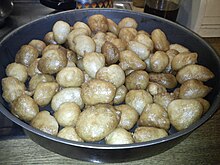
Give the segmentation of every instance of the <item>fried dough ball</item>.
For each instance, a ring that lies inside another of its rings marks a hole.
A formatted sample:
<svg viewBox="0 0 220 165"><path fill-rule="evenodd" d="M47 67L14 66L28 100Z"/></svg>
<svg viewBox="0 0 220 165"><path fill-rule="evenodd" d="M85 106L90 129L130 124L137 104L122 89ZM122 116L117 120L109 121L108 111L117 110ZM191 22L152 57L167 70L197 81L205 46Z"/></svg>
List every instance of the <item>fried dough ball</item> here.
<svg viewBox="0 0 220 165"><path fill-rule="evenodd" d="M69 127L65 127L58 132L57 136L61 138L63 138L69 140L80 142L84 142L84 140L78 136L78 134L76 132L75 128L68 126Z"/></svg>
<svg viewBox="0 0 220 165"><path fill-rule="evenodd" d="M95 14L95 15L90 16L88 20L88 24L90 28L93 33L96 33L100 31L105 33L106 31L107 33L108 27L108 23L107 18L103 15L99 14Z"/></svg>
<svg viewBox="0 0 220 165"><path fill-rule="evenodd" d="M29 91L34 91L39 83L44 82L51 82L55 81L55 79L52 75L42 74L37 74L32 77L31 78L29 82Z"/></svg>
<svg viewBox="0 0 220 165"><path fill-rule="evenodd" d="M94 105L100 103L109 103L113 101L116 92L116 88L112 83L101 80L95 79L93 79L88 82L83 84L82 85L82 93L81 95L84 103L88 105Z"/></svg>
<svg viewBox="0 0 220 165"><path fill-rule="evenodd" d="M159 73L161 72L165 69L169 62L169 59L166 53L162 51L156 51L150 58L150 62L151 70L154 72Z"/></svg>
<svg viewBox="0 0 220 165"><path fill-rule="evenodd" d="M116 128L116 129L112 131L109 135L105 137L105 140L106 144L130 144L134 143L134 138L133 140L132 134L123 128Z"/></svg>
<svg viewBox="0 0 220 165"><path fill-rule="evenodd" d="M146 64L133 52L129 50L127 50L120 52L119 62L120 60L119 66L124 70L132 69L133 70L142 70L146 68Z"/></svg>
<svg viewBox="0 0 220 165"><path fill-rule="evenodd" d="M151 38L154 44L154 46L156 50L165 51L169 50L169 45L170 45L168 40L167 39L167 38L164 32L160 29L154 29L151 34Z"/></svg>
<svg viewBox="0 0 220 165"><path fill-rule="evenodd" d="M80 108L76 103L72 102L67 102L62 104L61 104L57 111L54 114L54 116L57 121L59 125L64 127L69 126L75 127L76 123L81 112Z"/></svg>
<svg viewBox="0 0 220 165"><path fill-rule="evenodd" d="M122 19L118 24L118 26L120 29L125 28L132 28L136 29L138 25L135 19L128 17L126 17Z"/></svg>
<svg viewBox="0 0 220 165"><path fill-rule="evenodd" d="M17 99L12 102L11 107L11 112L17 117L22 120L27 121L27 122L32 120L38 113L39 112L39 108L35 101L29 96L24 94L24 95L19 96Z"/></svg>
<svg viewBox="0 0 220 165"><path fill-rule="evenodd" d="M87 53L83 59L83 65L85 70L89 75L90 76L93 78L95 78L97 71L101 68L105 66L105 59L104 55L100 53L93 52L91 53Z"/></svg>
<svg viewBox="0 0 220 165"><path fill-rule="evenodd" d="M153 103L153 99L151 95L147 91L143 90L130 90L127 94L125 99L125 103L129 105L135 109L140 115L144 109L144 107L148 104Z"/></svg>
<svg viewBox="0 0 220 165"><path fill-rule="evenodd" d="M108 27L108 31L114 33L112 34L118 35L119 31L119 28L117 24L112 20L108 18L107 19Z"/></svg>
<svg viewBox="0 0 220 165"><path fill-rule="evenodd" d="M6 75L9 77L14 77L18 79L19 81L24 82L26 81L28 76L27 71L27 67L21 64L17 63L10 63L12 64L7 65L6 70Z"/></svg>
<svg viewBox="0 0 220 165"><path fill-rule="evenodd" d="M42 74L41 70L40 72L38 68L38 63L40 59L41 58L38 58L34 60L27 69L27 72L30 77L32 77L37 74Z"/></svg>
<svg viewBox="0 0 220 165"><path fill-rule="evenodd" d="M15 100L20 96L25 93L25 87L24 83L20 82L17 78L11 77L6 77L1 80L3 93L2 96L5 100L5 101L9 103Z"/></svg>
<svg viewBox="0 0 220 165"><path fill-rule="evenodd" d="M139 32L134 39L134 41L136 41L144 45L151 51L153 51L154 47L154 43L153 42L149 36L150 35L142 34L143 33L139 34Z"/></svg>
<svg viewBox="0 0 220 165"><path fill-rule="evenodd" d="M153 96L158 94L161 93L167 92L166 88L163 86L157 83L153 82L149 82L149 85L147 86L147 90L152 96L153 94Z"/></svg>
<svg viewBox="0 0 220 165"><path fill-rule="evenodd" d="M159 93L155 95L154 95L153 99L154 103L156 103L160 105L166 110L167 110L167 108L170 103L171 102L175 99L175 95L173 93L163 92L164 93Z"/></svg>
<svg viewBox="0 0 220 165"><path fill-rule="evenodd" d="M51 44L59 44L55 41L54 37L54 33L52 32L48 32L44 37L43 41L48 45Z"/></svg>
<svg viewBox="0 0 220 165"><path fill-rule="evenodd" d="M84 81L84 77L83 73L79 68L75 67L66 67L64 68L60 71L58 72L56 76L56 80L60 86L61 85L63 87L77 87L81 86Z"/></svg>
<svg viewBox="0 0 220 165"><path fill-rule="evenodd" d="M128 91L126 87L123 85L121 86L116 89L116 93L113 101L114 104L121 104L123 101L124 103L125 97Z"/></svg>
<svg viewBox="0 0 220 165"><path fill-rule="evenodd" d="M39 56L41 55L43 50L46 46L46 45L43 41L35 39L32 40L27 44L30 45L37 49Z"/></svg>
<svg viewBox="0 0 220 165"><path fill-rule="evenodd" d="M187 128L192 124L198 120L201 116L203 112L203 107L200 103L199 101L192 99L179 99L172 101L168 106L168 113L171 124L179 131Z"/></svg>
<svg viewBox="0 0 220 165"><path fill-rule="evenodd" d="M117 88L122 85L124 84L125 80L125 74L123 70L122 71L121 67L115 64L113 64L108 67L104 67L98 70L96 74L96 79L104 80L105 81L110 82L116 86L116 88Z"/></svg>
<svg viewBox="0 0 220 165"><path fill-rule="evenodd" d="M147 59L150 54L150 49L141 43L140 43L136 41L129 41L127 47L127 49L132 51L138 55L140 59L144 60Z"/></svg>
<svg viewBox="0 0 220 165"><path fill-rule="evenodd" d="M108 41L106 41L102 46L101 51L102 53L105 57L105 61L107 65L109 65L117 63L119 59L119 55L120 53L118 49L115 45Z"/></svg>
<svg viewBox="0 0 220 165"><path fill-rule="evenodd" d="M35 128L36 128L46 133L53 135L57 135L59 126L58 125L57 121L55 119L49 112L44 110L44 111L39 112L33 119L30 124L32 126Z"/></svg>
<svg viewBox="0 0 220 165"><path fill-rule="evenodd" d="M74 23L73 27L74 31L76 29L86 29L88 33L89 37L91 34L91 30L87 24L83 22L79 21L75 22L77 23Z"/></svg>
<svg viewBox="0 0 220 165"><path fill-rule="evenodd" d="M141 70L137 71L134 71L126 77L125 86L126 86L128 90L135 89L146 89L148 85L149 80L149 76L147 72L146 71L142 71Z"/></svg>
<svg viewBox="0 0 220 165"><path fill-rule="evenodd" d="M47 74L54 74L58 72L65 67L66 67L68 59L67 60L66 52L65 52L60 49L52 49L50 50L44 51L42 57L39 61L38 64L38 68L42 73Z"/></svg>
<svg viewBox="0 0 220 165"><path fill-rule="evenodd" d="M55 82L42 82L38 84L35 90L34 95L33 97L36 103L40 106L45 106L49 104L52 99L52 98L57 92L59 88L59 85Z"/></svg>
<svg viewBox="0 0 220 165"><path fill-rule="evenodd" d="M55 41L59 44L62 44L66 42L68 34L70 33L70 26L67 22L61 21L57 21L53 26L52 30L53 32Z"/></svg>
<svg viewBox="0 0 220 165"><path fill-rule="evenodd" d="M99 105L91 106L90 106L83 111L80 115L77 121L76 126L76 131L77 133L83 140L91 142L102 140L104 138L110 133L117 127L119 121L118 116L115 110L111 105L105 104L97 104Z"/></svg>
<svg viewBox="0 0 220 165"><path fill-rule="evenodd" d="M133 136L135 142L137 143L141 142L145 142L149 141L154 140L168 136L167 132L163 129L152 127L140 127L136 128L134 133Z"/></svg>
<svg viewBox="0 0 220 165"><path fill-rule="evenodd" d="M137 123L139 116L138 112L133 108L131 106L124 104L116 106L115 105L115 109L120 112L121 116L120 121L118 127L121 127L127 130L129 130L134 127L135 124Z"/></svg>
<svg viewBox="0 0 220 165"><path fill-rule="evenodd" d="M68 102L73 102L77 104L80 108L81 110L84 106L84 102L82 101L81 94L81 88L75 87L76 88L71 87L73 88L65 88L61 90L57 93L56 93L52 99L51 104L51 108L55 111L57 111L61 105L62 104Z"/></svg>
<svg viewBox="0 0 220 165"><path fill-rule="evenodd" d="M126 27L121 29L120 28L119 37L119 38L123 40L124 41L128 42L134 40L134 38L135 38L137 34L137 30L133 28Z"/></svg>
<svg viewBox="0 0 220 165"><path fill-rule="evenodd" d="M144 110L142 112L138 121L138 125L141 126L145 126L161 128L167 130L170 128L170 122L168 116L168 114L164 108L158 104L154 103L153 104L149 104L145 106Z"/></svg>
<svg viewBox="0 0 220 165"><path fill-rule="evenodd" d="M26 66L28 67L34 60L38 58L38 53L37 49L30 45L23 45L19 50L16 55L15 60L16 63L21 63L21 64Z"/></svg>

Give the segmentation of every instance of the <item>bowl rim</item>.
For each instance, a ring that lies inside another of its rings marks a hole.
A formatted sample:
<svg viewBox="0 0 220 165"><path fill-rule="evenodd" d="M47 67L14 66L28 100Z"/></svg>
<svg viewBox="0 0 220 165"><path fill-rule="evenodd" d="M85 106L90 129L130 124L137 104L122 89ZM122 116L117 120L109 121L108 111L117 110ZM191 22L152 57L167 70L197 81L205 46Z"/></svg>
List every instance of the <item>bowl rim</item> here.
<svg viewBox="0 0 220 165"><path fill-rule="evenodd" d="M12 114L10 112L1 102L0 104L0 112L12 121L20 126L24 129L37 135L48 139L57 142L76 147L85 148L96 149L109 150L128 149L132 149L150 146L167 142L178 138L191 133L196 129L206 122L207 120L211 118L218 109L220 105L220 89L218 89L218 92L215 98L208 111L197 121L185 129L177 132L166 137L153 140L145 142L129 144L112 145L106 144L101 144L90 142L78 142L65 139L55 136L48 134L33 127L21 120L16 117ZM121 9L108 9L102 8L104 9L81 9L64 11L45 16L34 20L19 27L15 29L4 37L0 42L0 48L4 42L14 34L18 31L35 23L41 20L46 19L67 13L72 13L72 14L80 12L85 12L94 11L94 10L98 13L102 14L102 11L107 11L112 12L112 11L138 15L141 16L148 16L149 19L156 19L167 23L176 26L186 32L191 34L202 42L212 53L218 62L220 68L220 58L215 50L203 39L197 34L189 29L169 20L156 16L149 14L132 11Z"/></svg>

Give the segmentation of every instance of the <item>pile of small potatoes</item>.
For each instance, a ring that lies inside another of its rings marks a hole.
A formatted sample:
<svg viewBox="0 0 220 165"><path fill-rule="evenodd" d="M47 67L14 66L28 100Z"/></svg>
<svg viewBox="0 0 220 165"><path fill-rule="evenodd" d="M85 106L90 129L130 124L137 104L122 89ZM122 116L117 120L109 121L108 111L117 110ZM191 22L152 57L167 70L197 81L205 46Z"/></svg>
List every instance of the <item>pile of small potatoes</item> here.
<svg viewBox="0 0 220 165"><path fill-rule="evenodd" d="M204 98L212 89L203 83L214 77L213 73L207 68L197 63L198 54L179 44L170 44L165 33L159 29L153 30L150 34L145 31L137 29L138 25L134 18L125 17L118 24L101 14L97 14L88 18L87 24L79 21L71 25L61 20L56 22L53 26L52 31L47 33L42 40L34 39L25 45L21 46L15 57L15 61L6 67L6 77L2 79L3 98L11 105L11 111L16 117L49 134L70 140L82 142L92 142L104 140L106 144L126 144L144 142L168 136L168 131L172 125L178 132L187 128L201 117L209 108L209 102ZM50 103L52 111L42 110Z"/></svg>

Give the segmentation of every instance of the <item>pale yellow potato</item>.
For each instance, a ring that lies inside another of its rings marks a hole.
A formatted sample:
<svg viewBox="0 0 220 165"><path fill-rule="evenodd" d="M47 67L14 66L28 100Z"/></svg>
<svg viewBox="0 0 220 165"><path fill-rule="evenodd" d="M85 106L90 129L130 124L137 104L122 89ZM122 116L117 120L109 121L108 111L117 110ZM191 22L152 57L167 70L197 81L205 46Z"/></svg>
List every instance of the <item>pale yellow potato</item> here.
<svg viewBox="0 0 220 165"><path fill-rule="evenodd" d="M125 51L120 52L119 61L120 61L119 65L124 71L129 69L136 70L143 70L147 67L146 66L145 62L141 60L138 56L138 55L133 52L129 50L125 50Z"/></svg>
<svg viewBox="0 0 220 165"><path fill-rule="evenodd" d="M150 104L146 105L146 106L142 112L138 121L138 125L141 126L146 126L159 128L167 130L170 128L170 122L169 120L167 111L161 106L159 104L153 103L154 104Z"/></svg>
<svg viewBox="0 0 220 165"><path fill-rule="evenodd" d="M28 67L34 60L38 58L38 50L32 46L30 45L24 45L22 46L21 46L19 50L16 54L15 61L17 63L22 63L20 64L24 65Z"/></svg>
<svg viewBox="0 0 220 165"><path fill-rule="evenodd" d="M137 30L135 28L125 27L121 29L120 28L119 34L119 38L123 40L124 41L128 42L134 40L134 38L135 38L137 34Z"/></svg>
<svg viewBox="0 0 220 165"><path fill-rule="evenodd" d="M136 29L138 25L138 24L135 19L128 17L126 17L122 19L121 20L118 24L118 26L120 29L125 28L132 28Z"/></svg>
<svg viewBox="0 0 220 165"><path fill-rule="evenodd" d="M152 127L140 127L136 128L134 133L133 136L134 139L136 143L142 142L146 142L149 141L154 140L168 136L168 133L163 129Z"/></svg>
<svg viewBox="0 0 220 165"><path fill-rule="evenodd" d="M179 52L180 53L184 53L185 52L189 53L190 52L188 48L184 47L183 45L177 44L170 44L169 48L172 49L173 49Z"/></svg>
<svg viewBox="0 0 220 165"><path fill-rule="evenodd" d="M119 28L117 24L112 20L108 18L107 17L108 27L108 31L114 33L112 34L118 35L119 31Z"/></svg>
<svg viewBox="0 0 220 165"><path fill-rule="evenodd" d="M84 140L78 136L78 134L76 132L75 128L68 126L69 127L65 127L58 132L57 136L61 138L63 138L69 140L80 142L84 142Z"/></svg>
<svg viewBox="0 0 220 165"><path fill-rule="evenodd" d="M176 77L177 81L181 84L186 81L191 79L195 79L205 82L203 81L208 81L210 79L214 78L214 74L206 67L201 65L195 64L191 64L193 65L188 65L184 67L178 71Z"/></svg>
<svg viewBox="0 0 220 165"><path fill-rule="evenodd" d="M57 111L54 114L54 116L60 126L64 127L69 126L75 127L76 123L81 112L80 108L76 103L72 102L66 102L62 104L61 104Z"/></svg>
<svg viewBox="0 0 220 165"><path fill-rule="evenodd" d="M141 43L140 43L136 41L129 41L127 45L127 50L131 50L132 51L138 55L140 59L144 60L148 58L150 54L150 49Z"/></svg>
<svg viewBox="0 0 220 165"><path fill-rule="evenodd" d="M46 34L43 39L43 40L47 45L52 44L59 44L55 41L53 32L52 31L47 33Z"/></svg>
<svg viewBox="0 0 220 165"><path fill-rule="evenodd" d="M162 72L167 73L171 73L175 74L175 72L173 70L172 65L172 61L174 57L178 54L179 54L179 52L173 49L168 49L170 50L166 51L167 57L168 55L169 62L164 71Z"/></svg>
<svg viewBox="0 0 220 165"><path fill-rule="evenodd" d="M88 74L90 76L93 78L95 78L96 74L98 70L105 66L105 59L104 55L100 53L93 52L91 53L87 53L83 59L83 65L85 70Z"/></svg>
<svg viewBox="0 0 220 165"><path fill-rule="evenodd" d="M32 77L31 78L29 82L29 91L34 91L39 83L44 82L51 82L55 81L55 79L52 75L44 74L37 74Z"/></svg>
<svg viewBox="0 0 220 165"><path fill-rule="evenodd" d="M88 25L93 33L96 33L100 31L105 33L106 31L107 33L108 27L108 23L107 19L104 15L98 14L97 14L90 16L88 19Z"/></svg>
<svg viewBox="0 0 220 165"><path fill-rule="evenodd" d="M116 128L116 129L112 131L109 135L105 137L105 143L107 144L111 144L109 145L113 144L115 145L126 144L130 144L134 143L134 138L133 140L132 134L133 133L129 132L123 128Z"/></svg>
<svg viewBox="0 0 220 165"><path fill-rule="evenodd" d="M200 81L195 79L191 79L193 80L188 80L183 83L180 87L179 96L179 98L185 99L189 99L202 98L206 96L211 90L212 88L207 86L203 84L204 83Z"/></svg>
<svg viewBox="0 0 220 165"><path fill-rule="evenodd" d="M200 98L196 98L196 100L200 102L200 103L203 107L203 114L207 112L209 109L210 105L209 101L205 100L207 99Z"/></svg>
<svg viewBox="0 0 220 165"><path fill-rule="evenodd" d="M79 68L75 67L66 67L64 68L60 71L58 72L56 76L56 80L60 86L65 87L77 87L81 86L84 81L84 77L83 73Z"/></svg>
<svg viewBox="0 0 220 165"><path fill-rule="evenodd" d="M144 34L148 36L149 38L150 36L150 34L144 30L140 30L139 29L138 34Z"/></svg>
<svg viewBox="0 0 220 165"><path fill-rule="evenodd" d="M115 46L117 47L120 52L126 50L127 42L119 38L113 38L110 42Z"/></svg>
<svg viewBox="0 0 220 165"><path fill-rule="evenodd" d="M87 24L83 22L79 21L78 21L74 23L73 28L74 29L86 29L88 33L89 37L91 34L91 30Z"/></svg>
<svg viewBox="0 0 220 165"><path fill-rule="evenodd" d="M148 104L153 103L153 99L151 95L147 91L143 90L130 90L127 94L125 99L125 103L129 105L135 109L140 115L144 109L144 107Z"/></svg>
<svg viewBox="0 0 220 165"><path fill-rule="evenodd" d="M41 55L43 50L46 46L46 45L43 41L35 39L32 40L27 44L30 45L36 48L38 51L39 57Z"/></svg>
<svg viewBox="0 0 220 165"><path fill-rule="evenodd" d="M157 51L151 56L150 57L150 66L152 71L158 73L162 72L167 66L169 62L169 59L166 53L162 51Z"/></svg>
<svg viewBox="0 0 220 165"><path fill-rule="evenodd" d="M138 112L133 108L130 106L126 104L122 104L122 105L115 106L115 109L120 112L121 115L119 124L118 123L118 127L125 128L123 129L129 130L134 127L138 120L139 116Z"/></svg>
<svg viewBox="0 0 220 165"><path fill-rule="evenodd" d="M47 45L43 50L42 53L43 55L46 51L51 50L55 50L59 49L59 51L62 51L65 55L67 53L67 49L66 48L62 46L57 44L58 45L52 44Z"/></svg>
<svg viewBox="0 0 220 165"><path fill-rule="evenodd" d="M57 135L59 126L58 125L58 124L55 118L51 115L50 114L48 111L44 110L44 111L39 112L33 119L30 124L31 126L44 132L52 135Z"/></svg>
<svg viewBox="0 0 220 165"><path fill-rule="evenodd" d="M125 98L126 95L128 91L126 87L123 85L121 86L116 89L116 93L114 98L113 101L114 104L120 104L124 102Z"/></svg>
<svg viewBox="0 0 220 165"><path fill-rule="evenodd" d="M85 71L85 69L83 63L83 58L81 58L77 60L76 65L81 71Z"/></svg>
<svg viewBox="0 0 220 165"><path fill-rule="evenodd" d="M123 70L122 71L121 67L115 64L111 65L110 66L101 68L97 71L96 76L95 78L98 79L106 81L111 83L117 87L115 88L117 88L124 84L125 80L125 74Z"/></svg>
<svg viewBox="0 0 220 165"><path fill-rule="evenodd" d="M14 77L18 79L19 81L24 82L27 80L28 76L27 71L27 67L21 64L17 63L9 63L11 64L7 65L6 69L5 72L6 70L6 75L9 77Z"/></svg>
<svg viewBox="0 0 220 165"><path fill-rule="evenodd" d="M144 34L142 33L138 33L134 39L136 41L144 45L151 51L153 51L154 47L154 44L152 40L149 36L149 35Z"/></svg>
<svg viewBox="0 0 220 165"><path fill-rule="evenodd" d="M104 138L109 134L117 127L119 120L117 114L115 110L111 105L105 104L97 104L99 105L91 106L90 106L83 111L80 115L77 121L76 126L76 131L77 133L83 140L91 142L98 141L102 140Z"/></svg>
<svg viewBox="0 0 220 165"><path fill-rule="evenodd" d="M161 93L167 92L166 88L164 86L154 82L149 82L148 87L147 85L147 90L152 96L153 94L153 96L158 94Z"/></svg>
<svg viewBox="0 0 220 165"><path fill-rule="evenodd" d="M41 74L43 73L39 71L38 67L38 63L40 59L41 58L38 58L34 60L30 65L31 66L28 66L27 70L28 76L32 77L37 74Z"/></svg>
<svg viewBox="0 0 220 165"><path fill-rule="evenodd" d="M166 34L160 29L154 29L151 34L151 38L154 44L155 49L157 50L166 51L170 49L169 46L170 45L168 40L167 39Z"/></svg>
<svg viewBox="0 0 220 165"><path fill-rule="evenodd" d="M96 45L96 51L97 53L101 53L102 46L103 46L106 41L106 37L105 39L106 34L102 32L97 32L92 38L94 41Z"/></svg>
<svg viewBox="0 0 220 165"><path fill-rule="evenodd" d="M93 79L89 81L88 82L83 84L82 87L82 91L81 96L83 100L84 103L88 105L94 105L100 103L108 103L112 102L115 96L116 90L116 88L112 83L101 80L95 79Z"/></svg>
<svg viewBox="0 0 220 165"><path fill-rule="evenodd" d="M106 34L105 32L106 36L105 37L106 41L112 42L113 39L117 39L117 35L111 32L107 32Z"/></svg>
<svg viewBox="0 0 220 165"><path fill-rule="evenodd" d="M171 124L179 131L187 128L194 123L200 118L203 113L203 107L200 103L200 102L194 99L178 99L171 102L168 107L168 113Z"/></svg>
<svg viewBox="0 0 220 165"><path fill-rule="evenodd" d="M146 66L145 70L149 73L150 72L152 72L150 58L151 60L151 56L153 56L153 53L150 53L149 57L145 60L144 61L146 65Z"/></svg>
<svg viewBox="0 0 220 165"><path fill-rule="evenodd" d="M57 111L62 104L68 102L73 102L77 104L80 108L81 110L84 106L84 102L82 101L81 92L81 88L75 87L76 88L71 87L73 88L65 88L61 90L57 93L56 93L52 99L51 104L51 108L55 111Z"/></svg>
<svg viewBox="0 0 220 165"><path fill-rule="evenodd" d="M77 60L77 56L75 52L71 50L67 49L67 56L68 62L67 66L70 66L71 62L73 64L76 64Z"/></svg>
<svg viewBox="0 0 220 165"><path fill-rule="evenodd" d="M158 83L158 84L162 85L166 88L171 89L176 87L177 85L177 81L175 76L169 73L149 73L149 81Z"/></svg>
<svg viewBox="0 0 220 165"><path fill-rule="evenodd" d="M147 72L142 70L137 70L139 71L134 71L127 76L125 82L125 86L126 86L128 90L135 89L146 89L148 85L149 81L149 76Z"/></svg>
<svg viewBox="0 0 220 165"><path fill-rule="evenodd" d="M35 101L29 96L24 94L24 95L19 96L17 99L12 102L11 106L11 110L12 114L13 114L20 119L25 121L28 122L32 120L38 113L39 112L39 108Z"/></svg>
<svg viewBox="0 0 220 165"><path fill-rule="evenodd" d="M42 82L38 84L34 92L34 94L33 98L36 103L40 106L45 106L49 104L52 99L53 96L57 93L59 89L59 85L55 82Z"/></svg>
<svg viewBox="0 0 220 165"><path fill-rule="evenodd" d="M176 97L173 93L163 92L164 93L159 93L155 95L154 95L153 99L154 103L156 103L160 105L166 110L167 110L168 106Z"/></svg>
<svg viewBox="0 0 220 165"><path fill-rule="evenodd" d="M184 52L186 53L180 53L173 58L171 65L173 70L179 70L185 66L190 64L194 64L197 63L198 54L196 53L188 53Z"/></svg>
<svg viewBox="0 0 220 165"><path fill-rule="evenodd" d="M120 53L118 49L115 45L108 41L107 41L102 45L101 52L105 57L105 61L107 65L109 65L117 63L119 59L119 55Z"/></svg>
<svg viewBox="0 0 220 165"><path fill-rule="evenodd" d="M2 96L6 102L10 103L17 99L17 98L25 93L25 87L24 83L20 82L17 78L11 77L6 77L1 80L2 88L2 92L3 90Z"/></svg>
<svg viewBox="0 0 220 165"><path fill-rule="evenodd" d="M62 44L66 42L68 34L69 34L71 29L70 30L70 25L66 22L60 20L56 22L53 26L52 30L54 35L54 39L58 44Z"/></svg>

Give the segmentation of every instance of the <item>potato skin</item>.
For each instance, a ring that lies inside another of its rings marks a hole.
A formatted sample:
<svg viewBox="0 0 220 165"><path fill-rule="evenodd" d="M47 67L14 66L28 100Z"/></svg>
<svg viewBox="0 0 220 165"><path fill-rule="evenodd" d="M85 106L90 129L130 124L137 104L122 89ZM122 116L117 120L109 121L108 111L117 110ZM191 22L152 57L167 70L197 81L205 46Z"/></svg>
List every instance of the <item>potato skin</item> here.
<svg viewBox="0 0 220 165"><path fill-rule="evenodd" d="M90 106L83 111L80 115L78 120L76 124L76 131L77 133L83 140L91 142L98 141L104 138L105 137L117 127L119 121L116 112L112 106L107 104L97 104L99 105L91 106Z"/></svg>
<svg viewBox="0 0 220 165"><path fill-rule="evenodd" d="M127 49L132 51L138 55L140 59L144 60L147 59L150 54L150 49L143 44L136 41L129 41L127 45Z"/></svg>
<svg viewBox="0 0 220 165"><path fill-rule="evenodd" d="M165 71L165 69L169 62L169 59L166 53L162 51L156 51L150 58L150 66L152 71L158 73L162 72L164 69Z"/></svg>
<svg viewBox="0 0 220 165"><path fill-rule="evenodd" d="M6 74L8 77L12 76L10 77L14 77L18 79L19 81L24 82L26 81L28 76L27 71L27 67L21 64L17 63L12 63L8 65L7 64L6 70Z"/></svg>
<svg viewBox="0 0 220 165"><path fill-rule="evenodd" d="M192 99L179 99L172 101L168 106L168 113L171 124L179 131L187 128L192 124L198 120L201 116L203 112L203 108L199 101Z"/></svg>
<svg viewBox="0 0 220 165"><path fill-rule="evenodd" d="M176 95L175 97L174 93L162 92L164 93L159 93L155 95L154 95L153 99L154 103L156 103L160 105L166 110L167 110L168 106L170 103L171 102L174 100L175 100Z"/></svg>
<svg viewBox="0 0 220 165"><path fill-rule="evenodd" d="M112 20L108 18L107 17L108 27L108 31L114 33L112 34L118 35L119 31L119 28L117 24Z"/></svg>
<svg viewBox="0 0 220 165"><path fill-rule="evenodd" d="M156 50L166 51L169 50L169 45L170 45L168 40L167 39L166 35L165 34L162 30L158 29L154 29L151 34L151 37L154 44Z"/></svg>
<svg viewBox="0 0 220 165"><path fill-rule="evenodd" d="M126 95L128 91L126 87L123 85L121 86L116 89L116 93L114 98L113 101L114 104L119 104L124 102L125 98Z"/></svg>
<svg viewBox="0 0 220 165"><path fill-rule="evenodd" d="M83 139L78 136L75 130L75 128L68 126L70 127L65 127L58 132L57 136L61 138L63 138L69 140L80 142L84 142Z"/></svg>
<svg viewBox="0 0 220 165"><path fill-rule="evenodd" d="M132 28L136 29L138 25L135 19L128 17L123 18L118 24L118 27L121 29L127 27L128 28Z"/></svg>
<svg viewBox="0 0 220 165"><path fill-rule="evenodd" d="M39 57L41 55L43 50L46 46L46 45L43 41L35 39L32 40L27 44L30 45L37 49L38 51Z"/></svg>
<svg viewBox="0 0 220 165"><path fill-rule="evenodd" d="M54 36L55 41L59 44L61 44L65 43L65 42L67 39L67 37L70 32L70 26L69 24L65 22L60 20L61 21L58 21L54 24L52 29Z"/></svg>
<svg viewBox="0 0 220 165"><path fill-rule="evenodd" d="M133 28L125 27L126 28L122 28L119 33L119 38L123 40L124 41L128 42L134 40L134 38L135 38L137 34L137 30Z"/></svg>
<svg viewBox="0 0 220 165"><path fill-rule="evenodd" d="M90 16L88 20L88 24L92 32L96 33L100 31L105 33L106 31L107 33L108 27L108 23L107 18L103 15L99 14L95 14L95 15Z"/></svg>
<svg viewBox="0 0 220 165"><path fill-rule="evenodd" d="M100 103L109 103L112 101L113 101L116 91L116 88L112 83L101 80L95 79L93 79L82 85L82 91L81 95L83 100L85 104L90 105L94 105Z"/></svg>
<svg viewBox="0 0 220 165"><path fill-rule="evenodd" d="M166 88L164 86L154 82L149 82L148 87L147 85L147 90L150 94L154 96L155 95L161 93L167 92Z"/></svg>

